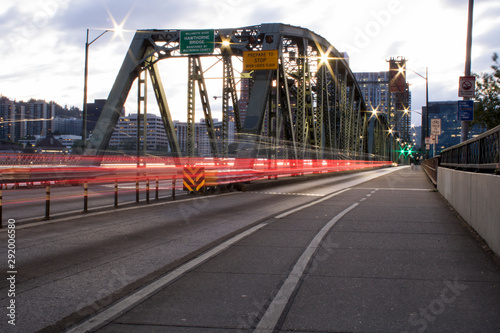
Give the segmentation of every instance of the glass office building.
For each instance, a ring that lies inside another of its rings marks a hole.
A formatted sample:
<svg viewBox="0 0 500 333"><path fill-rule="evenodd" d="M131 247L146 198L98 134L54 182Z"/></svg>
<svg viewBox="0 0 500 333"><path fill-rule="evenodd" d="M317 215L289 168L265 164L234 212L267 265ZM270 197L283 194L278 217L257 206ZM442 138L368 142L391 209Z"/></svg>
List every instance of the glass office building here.
<svg viewBox="0 0 500 333"><path fill-rule="evenodd" d="M431 131L431 119L441 119L441 134L438 136L434 154L434 148L431 144L429 151L429 157L440 155L441 151L452 146L459 144L461 141L461 121L458 120L458 105L457 101L440 101L438 102L429 102L429 109L428 122L429 134ZM480 134L486 130L484 130L477 126L470 127L469 138L471 138ZM424 123L426 108L423 106L423 114L422 123Z"/></svg>

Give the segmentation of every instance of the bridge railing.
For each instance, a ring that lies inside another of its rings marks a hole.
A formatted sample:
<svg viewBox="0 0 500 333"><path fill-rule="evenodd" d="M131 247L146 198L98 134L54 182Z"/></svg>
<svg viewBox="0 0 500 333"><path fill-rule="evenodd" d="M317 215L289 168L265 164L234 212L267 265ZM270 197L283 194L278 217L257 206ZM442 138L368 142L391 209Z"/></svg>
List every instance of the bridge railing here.
<svg viewBox="0 0 500 333"><path fill-rule="evenodd" d="M500 125L476 137L442 151L441 156L440 166L465 170L495 173L499 173L500 133Z"/></svg>
<svg viewBox="0 0 500 333"><path fill-rule="evenodd" d="M171 157L142 159L138 161L128 157L119 159L107 156L101 160L106 163L99 166L80 166L49 164L58 161L54 155L39 165L30 164L4 167L0 168L0 229L2 225L2 203L3 189L11 189L37 187L46 187L45 206L45 219L50 219L51 205L51 186L83 185L84 212L88 212L89 185L105 185L114 184L114 206L118 208L118 194L119 184L124 185L135 183L136 203L140 202L140 192L144 192L146 196L146 203L150 203L150 183L155 184L155 200L159 200L159 183L162 182L162 187L172 191L171 199L175 200L175 189L204 194L218 193L234 189L235 185L257 180L268 179L274 179L281 177L328 173L386 167L392 164L388 161L336 160L288 160L216 158L185 158L177 160ZM134 190L123 190L120 192L129 192ZM44 201L41 197L34 201ZM104 193L97 193L99 197ZM64 155L59 157L64 160Z"/></svg>
<svg viewBox="0 0 500 333"><path fill-rule="evenodd" d="M437 172L440 162L440 156L430 159L424 160L421 164L422 168L429 178L434 185L437 186L437 179L438 175Z"/></svg>
<svg viewBox="0 0 500 333"><path fill-rule="evenodd" d="M499 160L500 152L500 126L498 126L476 137L459 144L446 149L442 151L441 155L431 159L423 160L422 167L432 182L437 186L438 172L438 167L442 167L478 172L500 174Z"/></svg>

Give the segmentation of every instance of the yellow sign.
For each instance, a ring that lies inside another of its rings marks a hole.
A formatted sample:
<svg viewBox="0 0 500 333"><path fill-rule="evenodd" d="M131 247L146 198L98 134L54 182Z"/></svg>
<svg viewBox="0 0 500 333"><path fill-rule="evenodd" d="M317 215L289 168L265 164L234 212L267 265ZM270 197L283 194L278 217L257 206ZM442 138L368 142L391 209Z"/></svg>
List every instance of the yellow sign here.
<svg viewBox="0 0 500 333"><path fill-rule="evenodd" d="M262 70L274 70L278 69L278 50L267 50L265 51L247 51L243 52L243 71Z"/></svg>

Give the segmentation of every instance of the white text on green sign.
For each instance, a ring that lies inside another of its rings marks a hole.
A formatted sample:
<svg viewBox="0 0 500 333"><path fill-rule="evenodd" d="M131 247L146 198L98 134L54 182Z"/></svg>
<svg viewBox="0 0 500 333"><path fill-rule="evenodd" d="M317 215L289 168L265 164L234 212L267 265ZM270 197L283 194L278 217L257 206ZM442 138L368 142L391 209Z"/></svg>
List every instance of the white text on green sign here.
<svg viewBox="0 0 500 333"><path fill-rule="evenodd" d="M180 32L180 54L210 54L214 52L214 37L215 35L214 30L188 30Z"/></svg>

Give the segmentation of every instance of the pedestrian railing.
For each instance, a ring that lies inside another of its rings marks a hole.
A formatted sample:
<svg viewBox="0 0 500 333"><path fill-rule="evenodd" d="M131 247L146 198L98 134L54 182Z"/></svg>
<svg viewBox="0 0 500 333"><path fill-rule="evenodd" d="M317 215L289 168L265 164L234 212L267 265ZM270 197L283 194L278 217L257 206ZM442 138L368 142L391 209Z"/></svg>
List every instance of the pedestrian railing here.
<svg viewBox="0 0 500 333"><path fill-rule="evenodd" d="M499 173L500 132L500 125L476 137L442 151L441 155L440 166L470 171L475 171L493 173Z"/></svg>

